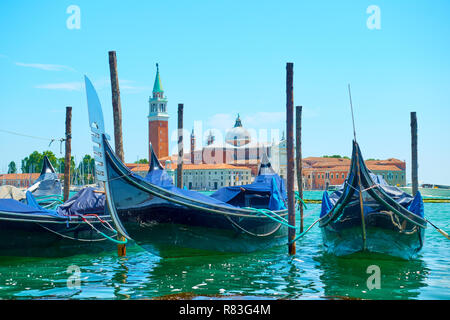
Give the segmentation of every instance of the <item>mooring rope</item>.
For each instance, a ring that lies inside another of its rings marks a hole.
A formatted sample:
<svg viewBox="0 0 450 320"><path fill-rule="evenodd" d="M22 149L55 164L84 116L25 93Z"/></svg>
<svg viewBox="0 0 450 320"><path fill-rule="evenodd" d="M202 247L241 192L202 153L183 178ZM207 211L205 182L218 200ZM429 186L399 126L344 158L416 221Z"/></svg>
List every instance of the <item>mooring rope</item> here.
<svg viewBox="0 0 450 320"><path fill-rule="evenodd" d="M266 237L271 235L278 231L281 227L281 223L272 231L269 232L265 234L257 234L247 230L234 221L227 215L224 216L237 228L245 233L255 237Z"/></svg>
<svg viewBox="0 0 450 320"><path fill-rule="evenodd" d="M103 232L99 230L84 217L87 216L95 216L105 228L109 230L115 234L113 236L117 235L117 231L105 220L101 219L98 215L94 214L90 214L84 215L81 214L77 215L68 215L67 217L69 218L74 216L79 217L95 231L99 234L105 238L103 239L90 239L92 240L85 239L81 239L68 236L56 231L46 227L44 225L38 224L43 228L62 237L67 239L85 242L94 242L108 240L118 244L125 244L129 241L126 239L123 241L114 239Z"/></svg>
<svg viewBox="0 0 450 320"><path fill-rule="evenodd" d="M80 216L85 223L86 223L94 230L102 236L107 239L115 243L120 244L125 244L129 241L125 238L125 240L123 241L114 239L104 233L99 230L93 225L82 215L80 215ZM92 216L96 216L102 224L103 226L104 224L104 222L106 222L109 226L109 229L113 232L114 232L114 235L117 235L117 231L114 229L110 229L110 228L113 228L107 222L99 218L97 215L93 214L90 215Z"/></svg>
<svg viewBox="0 0 450 320"><path fill-rule="evenodd" d="M381 187L381 185L377 184L375 184L365 189L362 189L361 192L365 192L373 188L377 187ZM349 184L347 180L345 180L345 184L347 185L354 190L358 192L359 192L359 189L357 189L350 184Z"/></svg>
<svg viewBox="0 0 450 320"><path fill-rule="evenodd" d="M295 242L301 238L318 222L323 218L319 218L309 226L305 231L301 233L295 238L291 241L288 243L291 244Z"/></svg>
<svg viewBox="0 0 450 320"><path fill-rule="evenodd" d="M264 215L272 220L276 222L284 225L290 228L296 229L296 227L289 224L287 220L274 212L268 209L261 209L249 207L243 207L243 209L252 210L256 212Z"/></svg>
<svg viewBox="0 0 450 320"><path fill-rule="evenodd" d="M59 204L65 203L62 200L62 196L58 195L47 195L45 196L39 196L35 197L38 204L42 206L43 208L48 209L46 208L51 208ZM40 204L43 202L51 202L48 204L44 205Z"/></svg>
<svg viewBox="0 0 450 320"><path fill-rule="evenodd" d="M447 233L443 230L434 225L434 224L427 219L425 219L425 221L435 228L438 232L442 234L443 236L449 240L450 240L450 238L448 234L449 233Z"/></svg>
<svg viewBox="0 0 450 320"><path fill-rule="evenodd" d="M304 201L300 196L298 191L297 190L294 194L298 204L300 204L300 202L302 203L305 209L307 209L306 203Z"/></svg>
<svg viewBox="0 0 450 320"><path fill-rule="evenodd" d="M47 230L61 237L72 240L84 242L96 242L108 240L106 238L100 239L90 239L92 240L85 239L81 239L68 236L51 229L44 226L38 223L38 225Z"/></svg>

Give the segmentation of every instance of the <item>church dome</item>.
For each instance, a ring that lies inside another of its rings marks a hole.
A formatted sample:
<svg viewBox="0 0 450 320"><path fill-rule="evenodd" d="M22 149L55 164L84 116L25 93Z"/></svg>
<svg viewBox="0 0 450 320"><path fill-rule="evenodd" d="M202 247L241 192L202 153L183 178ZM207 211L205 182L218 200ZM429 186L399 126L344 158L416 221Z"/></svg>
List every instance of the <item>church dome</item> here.
<svg viewBox="0 0 450 320"><path fill-rule="evenodd" d="M227 130L225 142L234 146L238 147L246 145L251 142L250 141L250 134L247 129L243 127L240 119L239 114L238 114L234 127L228 130Z"/></svg>

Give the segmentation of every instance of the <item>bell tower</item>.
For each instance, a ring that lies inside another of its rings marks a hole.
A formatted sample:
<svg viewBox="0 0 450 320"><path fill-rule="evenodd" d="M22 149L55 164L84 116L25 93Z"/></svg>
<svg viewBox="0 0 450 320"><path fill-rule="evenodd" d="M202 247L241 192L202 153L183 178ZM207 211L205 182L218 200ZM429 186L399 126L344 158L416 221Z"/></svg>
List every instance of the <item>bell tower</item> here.
<svg viewBox="0 0 450 320"><path fill-rule="evenodd" d="M149 113L148 117L149 127L149 159L151 159L150 145L150 141L158 158L159 159L169 155L168 147L168 122L169 116L167 112L167 99L164 95L164 91L161 82L158 63L156 64L157 70L152 95L149 99Z"/></svg>

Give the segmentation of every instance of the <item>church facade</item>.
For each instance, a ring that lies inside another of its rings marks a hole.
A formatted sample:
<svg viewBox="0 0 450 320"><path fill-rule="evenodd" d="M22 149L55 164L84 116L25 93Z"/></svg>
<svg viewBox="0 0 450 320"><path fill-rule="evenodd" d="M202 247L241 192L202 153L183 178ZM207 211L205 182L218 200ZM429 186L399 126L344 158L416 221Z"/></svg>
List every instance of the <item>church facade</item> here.
<svg viewBox="0 0 450 320"><path fill-rule="evenodd" d="M226 185L234 185L238 180L240 184L250 183L246 169L251 170L251 176L256 176L259 162L264 153L268 156L276 172L284 171L286 160L279 157L286 157L284 140L270 143L252 138L248 130L244 126L238 113L234 126L227 130L224 141L217 141L214 136L210 133L204 146L197 148L196 144L197 140L193 130L190 139L190 152L183 154L183 163L190 166L185 168L186 181L196 187L210 186L206 181L196 182L196 177L204 179L216 176L216 170L220 170L220 182L216 183L220 187ZM148 127L149 145L149 159L151 158L150 149L151 144L158 158L169 171L177 160L177 155L169 155L169 138L168 125L169 115L167 111L167 104L168 100L164 93L159 70L160 65L156 64L157 69L152 94L149 100ZM207 172L213 170L211 175ZM192 174L189 171L198 173Z"/></svg>

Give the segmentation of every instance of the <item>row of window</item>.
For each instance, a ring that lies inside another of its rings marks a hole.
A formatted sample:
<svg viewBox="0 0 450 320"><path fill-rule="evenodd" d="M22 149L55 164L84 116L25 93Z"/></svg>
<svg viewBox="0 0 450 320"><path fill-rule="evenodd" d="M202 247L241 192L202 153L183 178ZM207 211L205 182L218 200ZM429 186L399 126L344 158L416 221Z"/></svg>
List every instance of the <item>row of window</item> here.
<svg viewBox="0 0 450 320"><path fill-rule="evenodd" d="M327 179L331 178L332 179L334 178L334 174L332 173L326 173L325 175L323 174L317 174L317 178L323 178L321 179L327 178ZM336 179L339 179L339 173L336 173L335 175ZM345 175L343 172L341 175L342 180L343 179L345 179ZM312 178L311 177L311 175L308 175L308 179ZM313 175L312 173L313 177L314 177L314 172Z"/></svg>
<svg viewBox="0 0 450 320"><path fill-rule="evenodd" d="M384 179L393 180L394 178L394 174L390 173L386 174L382 173L382 175ZM396 181L399 177L399 175L397 174L395 174L395 179ZM404 179L404 175L403 174L400 177L402 178L400 179Z"/></svg>
<svg viewBox="0 0 450 320"><path fill-rule="evenodd" d="M184 182L184 186L187 188L192 189L206 189L206 183L205 185L201 183ZM208 189L212 190L217 189L218 189L219 185L219 183L217 182L212 182L214 183L209 182L208 185ZM228 186L233 186L240 185L244 184L241 182L237 182L236 181L229 183ZM224 186L224 182L220 182L220 187L222 187Z"/></svg>
<svg viewBox="0 0 450 320"><path fill-rule="evenodd" d="M198 171L196 170L192 171L188 170L190 171L184 171L183 174L186 175L203 175L204 173L204 171ZM247 178L250 174L250 172L228 172L229 175L238 175L247 176ZM224 171L221 171L220 174L223 175L224 173ZM208 174L211 175L212 173L213 172L209 171ZM219 172L215 171L214 174L217 175L218 173Z"/></svg>
<svg viewBox="0 0 450 320"><path fill-rule="evenodd" d="M389 173L387 174L383 173L381 174L384 179L393 180L395 175L395 180L399 179L399 177L401 177L401 179L404 179L404 175L403 174L400 176L397 174ZM330 178L333 179L334 177L333 173L325 173L325 175L323 174L317 174L317 178L323 178L321 179L328 178L326 179ZM342 180L343 179L345 179L345 175L343 172L341 175ZM339 173L336 173L335 176L337 180L339 177ZM311 179L311 175L308 175L308 179ZM314 178L314 173L312 175Z"/></svg>
<svg viewBox="0 0 450 320"><path fill-rule="evenodd" d="M151 112L166 112L166 108L165 104L158 104L160 105L153 103L151 105Z"/></svg>

